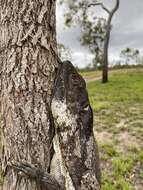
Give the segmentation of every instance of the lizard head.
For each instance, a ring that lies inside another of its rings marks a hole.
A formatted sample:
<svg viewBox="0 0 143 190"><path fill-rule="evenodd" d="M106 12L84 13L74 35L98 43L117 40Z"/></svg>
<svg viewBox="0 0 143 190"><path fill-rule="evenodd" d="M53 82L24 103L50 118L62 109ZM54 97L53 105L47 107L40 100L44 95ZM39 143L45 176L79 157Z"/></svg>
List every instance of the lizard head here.
<svg viewBox="0 0 143 190"><path fill-rule="evenodd" d="M53 110L56 114L57 116L62 115L60 120L63 120L65 113L69 113L72 115L76 115L84 127L82 128L86 129L89 128L88 132L90 133L92 128L93 116L88 97L88 94L86 88L86 84L84 80L80 74L78 73L70 61L66 61L61 64L61 65L55 84L55 92L53 97L54 101L52 102L57 102L55 107L53 105ZM69 118L69 115L66 117ZM63 102L63 104L61 103L59 102ZM59 109L54 109L57 108Z"/></svg>
<svg viewBox="0 0 143 190"><path fill-rule="evenodd" d="M77 114L77 110L84 106L85 108L87 103L88 105L88 97L86 89L86 84L83 78L82 77L76 70L70 61L66 61L64 62L63 62L59 71L59 74L56 81L56 88L55 92L54 97L55 98L61 101L65 101L66 99L66 103L68 107L73 113L74 110Z"/></svg>

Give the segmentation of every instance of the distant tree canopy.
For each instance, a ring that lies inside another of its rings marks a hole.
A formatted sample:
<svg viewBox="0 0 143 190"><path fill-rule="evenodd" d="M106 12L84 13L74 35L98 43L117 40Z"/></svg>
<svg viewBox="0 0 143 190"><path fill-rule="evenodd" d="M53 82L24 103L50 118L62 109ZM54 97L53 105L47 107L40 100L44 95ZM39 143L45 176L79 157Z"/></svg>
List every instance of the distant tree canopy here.
<svg viewBox="0 0 143 190"><path fill-rule="evenodd" d="M120 56L123 61L123 63L127 64L125 65L132 64L138 64L139 56L140 58L140 53L138 49L134 49L130 48L126 47L128 48L123 49L120 54Z"/></svg>
<svg viewBox="0 0 143 190"><path fill-rule="evenodd" d="M59 57L63 60L61 61L67 60L71 60L72 59L71 56L72 58L71 54L71 50L67 47L65 47L65 45L61 43L58 43L57 45L58 51L58 53Z"/></svg>
<svg viewBox="0 0 143 190"><path fill-rule="evenodd" d="M67 12L65 14L65 25L68 27L72 27L70 26L75 25L78 23L81 27L81 32L80 41L82 45L88 47L93 55L94 55L93 62L93 67L97 68L96 67L99 62L101 64L103 60L102 61L103 53L103 45L106 29L106 19L101 17L97 17L96 13L95 12L92 7L88 6L91 5L92 1L88 0L76 0L78 1L70 0L60 0L60 3L66 3L66 6L68 6Z"/></svg>
<svg viewBox="0 0 143 190"><path fill-rule="evenodd" d="M102 65L103 63L103 51L104 41L106 30L106 21L105 19L100 17L96 17L95 19L94 17L94 23L93 23L87 19L86 21L85 19L85 25L83 25L82 35L80 40L82 45L84 46L88 46L91 52L94 56L92 64L95 69L98 65Z"/></svg>
<svg viewBox="0 0 143 190"><path fill-rule="evenodd" d="M80 40L82 45L87 46L93 54L94 56L93 63L93 67L96 67L99 62L102 66L103 72L103 77L102 81L107 83L108 79L108 48L109 44L111 27L111 23L113 16L119 7L119 0L116 0L115 6L110 10L101 2L103 1L93 0L60 0L60 3L66 3L67 8L67 12L65 15L65 22L66 26L70 27L72 24L76 24L76 23L80 24L81 28L81 36ZM97 11L95 11L95 7L96 7L99 6L107 13L107 18L102 18L97 16Z"/></svg>

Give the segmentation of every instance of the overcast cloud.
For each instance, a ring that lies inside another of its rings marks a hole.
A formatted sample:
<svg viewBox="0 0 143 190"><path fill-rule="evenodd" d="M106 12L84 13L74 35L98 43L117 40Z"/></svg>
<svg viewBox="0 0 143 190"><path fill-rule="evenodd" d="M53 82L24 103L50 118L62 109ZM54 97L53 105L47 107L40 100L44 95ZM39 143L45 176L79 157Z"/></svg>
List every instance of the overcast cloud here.
<svg viewBox="0 0 143 190"><path fill-rule="evenodd" d="M140 50L142 53L143 49L143 0L120 0L120 7L118 11L114 17L112 22L113 26L111 34L109 53L109 59L111 63L114 60L118 60L120 55L120 51L125 48L127 47L136 48ZM68 29L64 29L64 17L63 15L65 11L64 8L58 7L57 8L57 34L58 42L62 43L67 47L71 49L72 53L72 62L80 67L83 67L91 62L92 58L92 56L87 48L81 47L79 40L80 34L80 30L79 26L72 28ZM104 0L107 6L114 6L114 4L115 0ZM99 8L98 12L102 14L104 13Z"/></svg>

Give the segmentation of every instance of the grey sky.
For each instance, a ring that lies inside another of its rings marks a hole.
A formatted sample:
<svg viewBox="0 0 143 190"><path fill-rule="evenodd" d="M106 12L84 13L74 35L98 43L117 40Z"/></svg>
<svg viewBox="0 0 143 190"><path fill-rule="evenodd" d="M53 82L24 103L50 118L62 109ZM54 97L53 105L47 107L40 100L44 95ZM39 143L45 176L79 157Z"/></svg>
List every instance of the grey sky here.
<svg viewBox="0 0 143 190"><path fill-rule="evenodd" d="M143 51L143 0L120 0L120 7L113 19L113 28L111 34L110 46L109 53L109 57L110 61L116 60L119 59L120 51L125 48L128 47L137 48L141 51ZM80 43L79 42L80 30L79 26L72 28L68 29L64 29L64 20L63 13L65 12L64 8L61 8L57 7L57 31L58 41L62 43L66 46L70 48L72 51L73 63L81 67L82 67L91 62L92 56L88 50L89 49L81 47ZM114 5L115 0L104 0L104 1L108 7L109 5L109 7ZM102 14L104 13L99 8L98 12Z"/></svg>

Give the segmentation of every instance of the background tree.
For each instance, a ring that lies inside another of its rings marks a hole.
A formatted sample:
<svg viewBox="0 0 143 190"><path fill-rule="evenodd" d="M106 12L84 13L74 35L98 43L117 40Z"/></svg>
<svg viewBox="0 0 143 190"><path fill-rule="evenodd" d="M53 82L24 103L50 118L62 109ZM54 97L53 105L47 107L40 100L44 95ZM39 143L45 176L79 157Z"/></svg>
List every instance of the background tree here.
<svg viewBox="0 0 143 190"><path fill-rule="evenodd" d="M58 43L57 46L58 50L58 54L61 59L61 60L65 61L66 60L72 60L71 51L69 48L65 47L65 45L61 43Z"/></svg>
<svg viewBox="0 0 143 190"><path fill-rule="evenodd" d="M133 64L138 64L139 59L140 55L140 53L138 49L126 48L122 50L120 54L121 59L123 60L126 65Z"/></svg>
<svg viewBox="0 0 143 190"><path fill-rule="evenodd" d="M94 56L92 63L92 67L95 69L96 69L103 64L103 50L104 40L106 24L106 20L104 18L96 17L94 20L94 24L93 22L88 20L88 17L86 17L83 22L84 22L82 28L81 35L82 35L80 40L82 45L84 46L88 46L91 52Z"/></svg>
<svg viewBox="0 0 143 190"><path fill-rule="evenodd" d="M102 65L103 72L102 81L104 83L108 81L108 50L110 37L111 27L111 22L113 17L115 13L119 7L119 0L116 0L115 7L111 10L110 10L101 2L97 0L93 1L94 0L79 0L75 1L71 0L70 1L66 0L62 0L60 1L61 3L64 1L68 7L69 9L67 13L65 15L66 20L65 22L67 26L72 26L70 25L77 22L82 26L82 30L81 41L83 45L85 45L89 46L92 53L95 53L95 57L94 59L97 63L99 60ZM96 11L93 9L97 6L101 6L101 7L107 14L106 23L104 19L98 18L97 20Z"/></svg>

